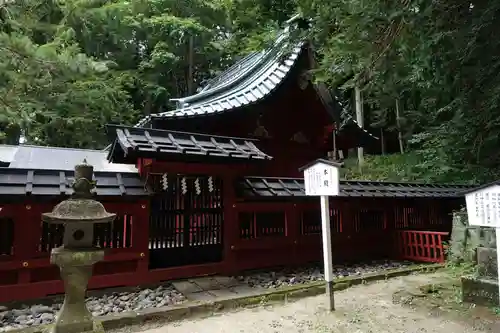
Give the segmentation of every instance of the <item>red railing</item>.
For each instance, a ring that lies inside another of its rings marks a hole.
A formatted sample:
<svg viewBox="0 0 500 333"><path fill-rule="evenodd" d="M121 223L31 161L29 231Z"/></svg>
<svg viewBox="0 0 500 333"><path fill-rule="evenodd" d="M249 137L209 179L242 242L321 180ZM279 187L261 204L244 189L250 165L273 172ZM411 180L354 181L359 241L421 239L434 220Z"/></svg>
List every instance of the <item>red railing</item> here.
<svg viewBox="0 0 500 333"><path fill-rule="evenodd" d="M450 233L444 232L418 231L404 230L404 231L395 231L395 238L396 252L399 258L424 262L445 262L445 248L443 243L445 239Z"/></svg>

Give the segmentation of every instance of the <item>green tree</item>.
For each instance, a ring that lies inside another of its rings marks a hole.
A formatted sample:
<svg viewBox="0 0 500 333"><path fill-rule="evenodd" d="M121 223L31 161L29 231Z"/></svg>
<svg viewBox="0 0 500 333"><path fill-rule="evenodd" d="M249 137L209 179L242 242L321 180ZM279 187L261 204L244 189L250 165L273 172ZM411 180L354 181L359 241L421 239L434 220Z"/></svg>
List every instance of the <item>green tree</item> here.
<svg viewBox="0 0 500 333"><path fill-rule="evenodd" d="M407 0L400 2L348 0L327 1L299 0L304 15L313 18L313 28L310 33L322 56L321 67L316 79L328 81L333 87L348 78L344 88L350 88L355 82L362 85L366 95L370 95L379 105L379 119L386 123L390 122L388 108L394 108L394 100L399 98L404 106L405 131L411 139L412 147L425 157L421 167L436 179L487 179L498 176L500 169L500 156L497 148L500 134L500 122L498 91L500 87L500 79L496 73L500 63L497 55L500 42L491 37L500 21L500 4L496 1L445 1Z"/></svg>
<svg viewBox="0 0 500 333"><path fill-rule="evenodd" d="M106 122L115 121L128 123L135 113L128 100L128 96L119 81L108 74L108 63L91 59L83 53L74 39L73 31L59 24L64 14L57 2L33 1L22 1L4 4L0 9L2 20L0 35L0 114L1 132L4 142L15 143L22 134L28 142L47 145L82 147L101 147L106 143L103 126Z"/></svg>

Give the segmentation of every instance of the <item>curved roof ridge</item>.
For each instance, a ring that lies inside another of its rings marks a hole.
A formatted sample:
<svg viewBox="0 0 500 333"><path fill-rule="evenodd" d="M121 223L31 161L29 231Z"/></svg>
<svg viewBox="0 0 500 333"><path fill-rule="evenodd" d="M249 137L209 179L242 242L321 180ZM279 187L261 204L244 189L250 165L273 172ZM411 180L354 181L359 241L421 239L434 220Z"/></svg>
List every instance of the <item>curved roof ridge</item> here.
<svg viewBox="0 0 500 333"><path fill-rule="evenodd" d="M134 127L144 127L154 118L187 117L223 112L256 102L275 90L286 77L296 62L303 48L304 42L297 43L290 54L288 49L291 45L289 40L291 20L285 28L280 31L272 46L259 52L251 53L208 82L201 92L184 98L172 99L178 102L177 109L149 115L140 120ZM229 81L224 82L224 78L230 77ZM283 61L283 55L288 55Z"/></svg>
<svg viewBox="0 0 500 333"><path fill-rule="evenodd" d="M273 58L273 55L279 47L280 50L284 41L288 36L288 30L285 31L279 34L276 40L273 44L273 46L260 52L262 56L258 58L256 62L250 66L249 65L246 69L226 83L217 85L212 88L208 88L208 89L197 94L177 99L181 104L186 103L186 107L191 106L187 103L192 102L208 97L235 86L242 82L246 78L257 70L263 65ZM234 66L239 64L241 67L242 61L238 61Z"/></svg>
<svg viewBox="0 0 500 333"><path fill-rule="evenodd" d="M221 100L229 97L233 95L238 96L244 93L245 90L255 88L253 87L258 86L261 81L265 81L267 78L266 72L270 71L274 66L277 69L280 65L277 60L284 54L283 50L274 48L270 54L268 61L265 62L243 77L241 79L238 83L242 83L239 85L235 84L231 90L227 91L222 91L221 95L214 95L211 99L209 95L208 98L202 102L203 104L213 102L211 101ZM271 88L270 91L266 93L262 93L262 97L273 90ZM186 109L191 107L190 105L186 105ZM241 105L233 105L235 108ZM192 106L192 108L196 108L196 106ZM243 105L247 103L241 103ZM181 111L180 109L175 111Z"/></svg>
<svg viewBox="0 0 500 333"><path fill-rule="evenodd" d="M240 59L227 69L223 71L213 78L208 80L205 85L200 91L200 93L218 86L222 82L223 82L225 78L230 76L230 74L234 74L234 71L238 70L242 68L244 64L241 63L248 63L246 68L254 63L249 61L253 59L263 55L263 51L258 52L252 52L248 54Z"/></svg>

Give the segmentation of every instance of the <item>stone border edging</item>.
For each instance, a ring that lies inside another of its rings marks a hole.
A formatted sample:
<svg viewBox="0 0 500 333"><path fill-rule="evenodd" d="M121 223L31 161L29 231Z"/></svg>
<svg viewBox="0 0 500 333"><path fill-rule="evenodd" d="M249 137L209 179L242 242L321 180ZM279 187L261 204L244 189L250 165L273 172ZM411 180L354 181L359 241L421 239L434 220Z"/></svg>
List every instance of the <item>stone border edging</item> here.
<svg viewBox="0 0 500 333"><path fill-rule="evenodd" d="M311 283L286 287L263 292L253 295L238 296L230 298L213 301L197 302L188 301L182 304L166 306L167 307L146 309L135 312L126 312L110 316L99 317L99 322L101 323L104 330L108 330L117 329L125 326L140 325L148 322L163 321L174 321L184 319L195 316L225 310L248 307L252 307L264 304L283 302L323 294L325 291L325 285L324 281L316 281ZM340 291L356 285L408 275L415 272L426 273L430 273L446 266L443 264L431 264L427 265L417 265L380 272L370 273L358 276L341 278L335 280L334 291ZM46 333L52 325L45 325L41 326L6 331L10 333Z"/></svg>

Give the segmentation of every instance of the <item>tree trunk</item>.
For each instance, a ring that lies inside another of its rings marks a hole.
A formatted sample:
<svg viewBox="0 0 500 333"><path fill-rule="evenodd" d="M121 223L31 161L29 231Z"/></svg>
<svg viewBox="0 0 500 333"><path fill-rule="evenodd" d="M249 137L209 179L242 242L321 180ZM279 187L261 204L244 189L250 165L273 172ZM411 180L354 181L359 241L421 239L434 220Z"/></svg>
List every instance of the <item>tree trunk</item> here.
<svg viewBox="0 0 500 333"><path fill-rule="evenodd" d="M380 128L380 134L381 150L381 154L384 155L385 155L385 141L383 128Z"/></svg>
<svg viewBox="0 0 500 333"><path fill-rule="evenodd" d="M404 152L404 146L401 129L400 116L400 111L399 98L397 98L396 101L396 121L398 134L398 138L400 150L400 153L403 154Z"/></svg>
<svg viewBox="0 0 500 333"><path fill-rule="evenodd" d="M194 38L191 34L189 37L188 56L188 76L187 81L188 95L192 95L194 92L194 78L193 71L194 63L193 65L194 59L193 61L194 55Z"/></svg>
<svg viewBox="0 0 500 333"><path fill-rule="evenodd" d="M355 96L356 116L356 120L360 127L362 128L364 127L363 106L362 96L360 88L356 84L355 91ZM359 147L357 148L358 156L358 165L361 169L364 163L364 151L363 147Z"/></svg>

